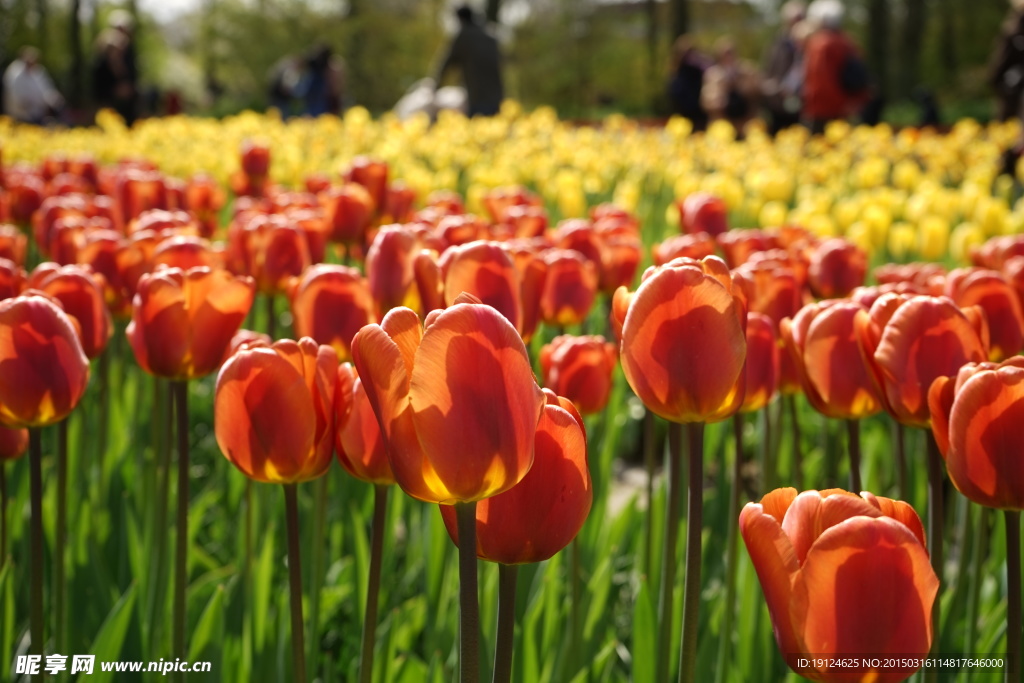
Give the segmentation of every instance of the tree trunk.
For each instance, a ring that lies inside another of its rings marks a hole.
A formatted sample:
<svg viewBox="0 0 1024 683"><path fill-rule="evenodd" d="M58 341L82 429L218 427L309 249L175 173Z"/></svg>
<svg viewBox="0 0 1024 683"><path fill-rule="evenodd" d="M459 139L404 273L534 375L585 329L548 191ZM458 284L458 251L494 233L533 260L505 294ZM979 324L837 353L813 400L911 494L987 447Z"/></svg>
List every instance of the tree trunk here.
<svg viewBox="0 0 1024 683"><path fill-rule="evenodd" d="M903 62L903 70L901 88L902 92L909 95L920 83L920 67L923 39L926 29L926 0L905 0L905 15L904 19L901 61ZM944 24L948 21L943 18Z"/></svg>
<svg viewBox="0 0 1024 683"><path fill-rule="evenodd" d="M676 38L689 32L690 28L690 23L689 0L671 0L671 4L670 8L671 14L672 40L674 41Z"/></svg>
<svg viewBox="0 0 1024 683"><path fill-rule="evenodd" d="M657 113L661 100L661 90L660 86L661 78L658 60L658 29L657 6L656 0L646 0L645 4L647 28L646 34L648 57L648 80L651 96L652 113Z"/></svg>
<svg viewBox="0 0 1024 683"><path fill-rule="evenodd" d="M501 0L487 0L485 13L486 23L498 23L499 19Z"/></svg>
<svg viewBox="0 0 1024 683"><path fill-rule="evenodd" d="M958 65L956 50L956 24L957 18L951 0L941 0L940 4L941 28L940 42L941 54L941 61L944 71L944 76L947 81L951 81L955 77ZM925 0L917 0L923 3Z"/></svg>
<svg viewBox="0 0 1024 683"><path fill-rule="evenodd" d="M879 95L884 99L888 99L889 91L889 28L890 22L889 9L887 0L869 0L868 9L867 54L869 68L876 80Z"/></svg>

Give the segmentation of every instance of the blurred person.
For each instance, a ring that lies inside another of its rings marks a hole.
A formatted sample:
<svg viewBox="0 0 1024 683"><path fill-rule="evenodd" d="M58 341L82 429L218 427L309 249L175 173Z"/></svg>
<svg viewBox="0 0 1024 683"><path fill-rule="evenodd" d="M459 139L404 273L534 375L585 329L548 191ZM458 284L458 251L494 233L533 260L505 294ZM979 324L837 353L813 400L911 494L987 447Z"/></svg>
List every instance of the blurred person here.
<svg viewBox="0 0 1024 683"><path fill-rule="evenodd" d="M789 0L780 9L781 26L777 36L767 52L764 64L764 79L762 85L762 92L768 115L768 125L769 131L773 136L781 130L800 123L800 94L803 78L803 40L798 40L794 30L805 19L806 7L804 2Z"/></svg>
<svg viewBox="0 0 1024 683"><path fill-rule="evenodd" d="M996 93L997 99L997 115L1000 120L1005 121L1022 114L1022 98L1024 98L1024 0L1011 0L1011 10L1003 23L989 67L989 80Z"/></svg>
<svg viewBox="0 0 1024 683"><path fill-rule="evenodd" d="M286 55L277 61L271 68L269 75L269 83L268 92L269 106L278 110L284 120L296 115L296 102L300 87L304 79L304 64L301 57L294 55Z"/></svg>
<svg viewBox="0 0 1024 683"><path fill-rule="evenodd" d="M802 119L813 133L821 133L829 121L846 119L858 112L865 102L869 93L868 77L865 64L859 48L842 28L846 10L841 0L815 0L809 6L807 16L814 30L807 40L805 50Z"/></svg>
<svg viewBox="0 0 1024 683"><path fill-rule="evenodd" d="M668 94L673 114L681 116L691 121L694 131L705 130L707 123L707 116L701 104L701 95L705 73L710 65L710 60L697 49L688 35L681 35L673 43L671 57L671 73L668 85Z"/></svg>
<svg viewBox="0 0 1024 683"><path fill-rule="evenodd" d="M467 5L462 5L455 10L461 28L450 45L437 73L436 83L440 86L447 71L452 67L457 67L461 70L468 101L468 116L492 116L498 113L504 95L501 71L501 57L497 40L483 27L477 23L473 10Z"/></svg>
<svg viewBox="0 0 1024 683"><path fill-rule="evenodd" d="M343 86L343 64L341 58L333 54L330 46L320 45L313 49L306 61L306 69L301 88L305 115L314 117L329 113L337 114L340 110Z"/></svg>
<svg viewBox="0 0 1024 683"><path fill-rule="evenodd" d="M759 78L756 68L748 62L737 57L734 41L726 36L717 40L715 46L715 61L704 74L704 81L701 93L701 103L710 120L726 119L739 131L743 130L744 124L756 114L756 107L759 91Z"/></svg>
<svg viewBox="0 0 1024 683"><path fill-rule="evenodd" d="M17 58L6 69L3 76L3 110L5 114L20 122L41 125L57 114L64 104L64 99L55 87L45 67L39 63L40 53L35 47L24 47Z"/></svg>
<svg viewBox="0 0 1024 683"><path fill-rule="evenodd" d="M93 93L98 108L112 108L124 119L126 125L132 125L138 116L139 91L138 86L138 70L134 39L134 24L131 14L123 10L116 10L110 14L107 28L102 31L96 40L96 52L92 68Z"/></svg>

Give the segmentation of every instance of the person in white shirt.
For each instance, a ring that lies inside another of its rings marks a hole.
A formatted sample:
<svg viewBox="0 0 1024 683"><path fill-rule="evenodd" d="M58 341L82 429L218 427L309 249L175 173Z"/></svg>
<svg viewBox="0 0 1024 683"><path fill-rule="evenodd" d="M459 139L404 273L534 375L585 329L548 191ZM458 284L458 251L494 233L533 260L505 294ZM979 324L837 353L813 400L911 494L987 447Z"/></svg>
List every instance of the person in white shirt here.
<svg viewBox="0 0 1024 683"><path fill-rule="evenodd" d="M55 87L46 70L39 62L39 52L34 47L24 47L18 58L9 65L3 76L3 112L21 123L41 124L63 106L64 100Z"/></svg>

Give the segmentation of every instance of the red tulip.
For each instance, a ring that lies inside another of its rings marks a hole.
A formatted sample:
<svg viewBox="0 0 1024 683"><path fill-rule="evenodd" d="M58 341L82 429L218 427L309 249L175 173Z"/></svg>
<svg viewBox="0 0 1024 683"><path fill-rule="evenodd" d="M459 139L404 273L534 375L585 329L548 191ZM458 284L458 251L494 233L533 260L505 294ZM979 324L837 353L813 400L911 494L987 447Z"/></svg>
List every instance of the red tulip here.
<svg viewBox="0 0 1024 683"><path fill-rule="evenodd" d="M248 139L243 142L241 149L241 168L244 173L251 178L260 179L265 179L269 173L270 155L270 150L268 145L260 141Z"/></svg>
<svg viewBox="0 0 1024 683"><path fill-rule="evenodd" d="M716 240L704 231L693 234L677 235L670 237L654 246L652 251L654 265L661 266L677 258L688 258L700 260L706 257L715 255Z"/></svg>
<svg viewBox="0 0 1024 683"><path fill-rule="evenodd" d="M534 435L544 402L543 395L535 382L523 342L508 320L493 308L476 303L461 303L473 299L466 297L447 309L429 314L424 331L415 312L404 308L393 309L379 325L366 325L353 339L352 356L381 427L395 480L411 496L429 502L448 503L477 501L505 491L521 481L532 464Z"/></svg>
<svg viewBox="0 0 1024 683"><path fill-rule="evenodd" d="M26 287L26 275L24 270L14 262L0 257L0 301L18 296Z"/></svg>
<svg viewBox="0 0 1024 683"><path fill-rule="evenodd" d="M312 339L304 338L298 341L282 340L272 345L244 347L225 363L218 374L214 400L215 433L217 442L224 456L248 477L260 482L290 484L311 480L323 475L330 465L334 444L334 409L337 356L330 347L317 345Z"/></svg>
<svg viewBox="0 0 1024 683"><path fill-rule="evenodd" d="M320 195L327 223L331 228L331 240L345 244L361 243L374 215L374 200L367 189L356 183L347 183L339 187L331 188Z"/></svg>
<svg viewBox="0 0 1024 683"><path fill-rule="evenodd" d="M789 487L769 492L760 503L747 503L740 516L740 530L762 586L779 648L792 670L809 679L826 683L894 683L905 680L919 667L843 668L831 662L849 656L926 658L932 642L931 610L940 583L931 567L920 519L908 504L864 493L862 497L839 490L798 492Z"/></svg>
<svg viewBox="0 0 1024 683"><path fill-rule="evenodd" d="M408 220L412 212L412 207L416 199L416 192L404 182L399 180L389 183L385 197L381 220L386 223L399 222L404 222Z"/></svg>
<svg viewBox="0 0 1024 683"><path fill-rule="evenodd" d="M50 298L32 292L0 302L0 377L0 423L10 427L41 427L61 421L75 408L85 391L89 375L89 366L72 319Z"/></svg>
<svg viewBox="0 0 1024 683"><path fill-rule="evenodd" d="M365 325L376 321L374 305L367 282L356 269L337 265L320 264L307 269L301 278L295 281L290 297L296 335L302 337L310 337L319 343L332 346L340 358L348 359L353 336Z"/></svg>
<svg viewBox="0 0 1024 683"><path fill-rule="evenodd" d="M357 156L352 161L349 169L345 176L346 181L359 184L367 190L373 202L373 210L378 213L383 210L387 193L389 168L386 162L364 156Z"/></svg>
<svg viewBox="0 0 1024 683"><path fill-rule="evenodd" d="M91 271L81 266L71 265L61 267L51 263L44 263L37 267L30 277L28 285L31 289L41 291L59 302L66 314L75 319L83 350L87 358L92 359L98 357L105 348L113 332L110 314L106 306L102 286Z"/></svg>
<svg viewBox="0 0 1024 683"><path fill-rule="evenodd" d="M717 422L734 414L743 402L746 350L746 305L742 291L731 276L725 263L716 257L708 257L701 261L678 259L663 266L648 269L638 290L632 294L620 287L613 301L613 315L623 326L620 353L623 369L628 382L642 402L657 415L676 422Z"/></svg>
<svg viewBox="0 0 1024 683"><path fill-rule="evenodd" d="M224 191L211 176L201 173L193 176L186 186L184 192L184 207L196 217L199 223L201 237L212 238L216 231L219 223L219 213L226 202L226 195Z"/></svg>
<svg viewBox="0 0 1024 683"><path fill-rule="evenodd" d="M151 266L154 270L162 266L186 270L196 267L207 267L213 269L224 267L224 261L223 252L215 251L207 240L201 237L190 235L176 235L162 240L153 252Z"/></svg>
<svg viewBox="0 0 1024 683"><path fill-rule="evenodd" d="M578 324L585 320L595 301L598 285L598 274L595 266L576 251L561 249L553 249L546 252L543 256L546 269L540 300L540 309L541 319L548 324L563 326Z"/></svg>
<svg viewBox="0 0 1024 683"><path fill-rule="evenodd" d="M462 245L451 247L443 253L437 265L440 271L440 279L443 289L445 306L450 306L462 293L469 293L485 304L493 307L503 314L518 330L522 330L522 307L519 276L509 255L498 242L476 241Z"/></svg>
<svg viewBox="0 0 1024 683"><path fill-rule="evenodd" d="M753 253L779 248L779 243L775 235L756 229L745 229L743 230L732 230L719 234L716 239L719 246L725 255L725 261L731 268L735 268L747 262Z"/></svg>
<svg viewBox="0 0 1024 683"><path fill-rule="evenodd" d="M907 426L927 427L929 423L928 391L935 379L942 376L954 376L962 365L971 362L982 362L988 358L987 335L983 313L971 308L961 311L949 298L887 294L878 299L869 311L857 312L855 323L862 352L879 389L879 395L886 410L898 421Z"/></svg>
<svg viewBox="0 0 1024 683"><path fill-rule="evenodd" d="M2 467L4 461L14 460L19 458L27 451L29 443L29 433L28 429L22 428L11 428L0 426L0 467Z"/></svg>
<svg viewBox="0 0 1024 683"><path fill-rule="evenodd" d="M765 315L749 311L746 324L746 342L747 348L744 399L739 411L744 413L757 411L768 405L775 396L780 369L780 352L773 321Z"/></svg>
<svg viewBox="0 0 1024 683"><path fill-rule="evenodd" d="M812 291L818 298L838 298L847 296L857 287L863 285L867 269L867 256L864 251L855 245L840 238L832 238L819 243L810 253L809 283Z"/></svg>
<svg viewBox="0 0 1024 683"><path fill-rule="evenodd" d="M251 308L254 296L252 279L230 275L227 271L196 268L187 271L165 268L141 277L133 303L132 320L126 331L137 361L145 371L158 376L178 380L193 379L207 375L219 367L229 344Z"/></svg>
<svg viewBox="0 0 1024 683"><path fill-rule="evenodd" d="M505 492L479 502L476 509L476 550L478 558L509 565L540 562L549 559L569 544L582 527L591 509L593 494L587 459L587 444L582 420L568 401L560 400L548 391L548 399L536 430L534 464L520 483ZM440 511L449 534L455 544L459 543L455 509L449 505L440 505Z"/></svg>
<svg viewBox="0 0 1024 683"><path fill-rule="evenodd" d="M381 434L379 424L367 396L366 390L351 363L343 363L337 369L337 385L335 399L336 443L336 453L339 461L349 474L361 480L375 484L389 485L395 483Z"/></svg>
<svg viewBox="0 0 1024 683"><path fill-rule="evenodd" d="M831 300L806 305L793 319L784 320L781 327L782 337L808 400L817 411L829 417L843 419L860 419L874 414L882 410L882 403L874 380L861 352L855 322L859 311L867 312L866 308L854 302Z"/></svg>
<svg viewBox="0 0 1024 683"><path fill-rule="evenodd" d="M24 264L27 247L27 237L16 226L8 224L0 224L0 258L9 260L18 265Z"/></svg>
<svg viewBox="0 0 1024 683"><path fill-rule="evenodd" d="M998 365L991 363L969 363L960 368L955 377L938 377L932 385L928 396L933 432L945 461L951 480L958 490L975 503L989 507L1012 510L1024 510L1024 472L1022 468L1020 445L1021 424L1024 419L1024 357L1016 356Z"/></svg>
<svg viewBox="0 0 1024 683"><path fill-rule="evenodd" d="M676 203L679 209L682 231L688 234L703 232L715 237L729 230L728 219L728 209L725 203L721 198L706 192L697 192Z"/></svg>
<svg viewBox="0 0 1024 683"><path fill-rule="evenodd" d="M607 405L612 386L613 374L617 361L617 350L614 344L608 343L600 336L580 336L560 335L540 350L540 362L544 386L571 401L582 414L593 414L602 411Z"/></svg>

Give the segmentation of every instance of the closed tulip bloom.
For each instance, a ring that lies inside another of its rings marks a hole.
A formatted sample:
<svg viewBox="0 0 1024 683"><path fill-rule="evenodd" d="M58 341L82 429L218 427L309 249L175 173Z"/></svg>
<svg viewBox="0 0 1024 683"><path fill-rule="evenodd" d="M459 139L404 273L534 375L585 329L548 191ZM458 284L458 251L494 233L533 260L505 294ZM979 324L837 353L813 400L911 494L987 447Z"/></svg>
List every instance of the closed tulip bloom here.
<svg viewBox="0 0 1024 683"><path fill-rule="evenodd" d="M817 411L829 417L841 419L860 419L877 413L883 408L875 382L861 352L855 322L858 312L868 310L859 304L851 301L830 300L808 304L792 319L784 320L781 327L782 337L808 400Z"/></svg>
<svg viewBox="0 0 1024 683"><path fill-rule="evenodd" d="M29 434L28 429L22 428L12 428L0 426L0 467L4 461L14 460L19 458L27 451L29 443Z"/></svg>
<svg viewBox="0 0 1024 683"><path fill-rule="evenodd" d="M115 191L121 213L126 221L131 221L147 211L168 208L167 197L167 190L163 175L157 171L134 168L130 168L125 170L119 175Z"/></svg>
<svg viewBox="0 0 1024 683"><path fill-rule="evenodd" d="M927 427L929 423L928 392L936 378L955 375L961 366L970 362L984 362L988 356L987 330L983 313L971 308L962 311L949 298L887 294L878 299L869 311L858 311L855 322L859 342L868 367L874 377L884 408L898 421L907 426Z"/></svg>
<svg viewBox="0 0 1024 683"><path fill-rule="evenodd" d="M274 340L267 334L247 329L240 329L232 338L227 348L222 363L223 364L244 347L249 346L271 346Z"/></svg>
<svg viewBox="0 0 1024 683"><path fill-rule="evenodd" d="M83 350L89 359L97 358L105 348L113 332L111 317L106 305L103 289L96 276L85 267L72 265L62 267L52 263L44 263L36 268L29 280L29 288L43 292L59 302L66 313L77 321Z"/></svg>
<svg viewBox="0 0 1024 683"><path fill-rule="evenodd" d="M654 265L658 266L663 265L677 258L689 258L698 260L715 255L716 247L716 240L705 231L693 234L675 235L668 238L662 242L654 245L652 252Z"/></svg>
<svg viewBox="0 0 1024 683"><path fill-rule="evenodd" d="M317 478L326 472L331 462L334 445L334 405L336 382L337 356L329 346L319 345L308 337L298 341L282 340L270 346L259 345L244 347L225 363L218 374L214 400L215 435L218 445L227 459L251 479L266 483L293 484Z"/></svg>
<svg viewBox="0 0 1024 683"><path fill-rule="evenodd" d="M415 263L418 254L424 246L423 240L413 231L401 226L386 226L380 230L374 238L367 252L365 265L367 279L373 299L377 302L378 310L381 316L393 308L402 306L420 311L420 299L416 286Z"/></svg>
<svg viewBox="0 0 1024 683"><path fill-rule="evenodd" d="M553 249L542 255L547 268L540 300L540 311L541 319L548 324L564 326L581 323L588 315L596 298L598 283L598 274L595 265L576 251L563 249Z"/></svg>
<svg viewBox="0 0 1024 683"><path fill-rule="evenodd" d="M17 296L25 289L26 283L26 275L24 270L14 262L4 258L0 258L0 301Z"/></svg>
<svg viewBox="0 0 1024 683"><path fill-rule="evenodd" d="M202 237L212 238L217 229L219 222L218 216L220 211L226 203L226 193L211 176L201 173L193 176L185 188L183 200L184 208L188 209L198 220Z"/></svg>
<svg viewBox="0 0 1024 683"><path fill-rule="evenodd" d="M349 363L344 363L337 368L337 384L335 397L336 453L339 461L349 474L361 480L375 484L389 485L395 483L376 416L368 400L365 388L354 367Z"/></svg>
<svg viewBox="0 0 1024 683"><path fill-rule="evenodd" d="M331 188L320 195L327 222L331 229L331 240L347 244L361 243L373 217L375 207L373 198L366 188L356 183L347 183L339 187Z"/></svg>
<svg viewBox="0 0 1024 683"><path fill-rule="evenodd" d="M350 168L345 175L347 181L359 184L367 190L372 200L375 211L379 213L383 209L387 193L389 168L386 162L364 156L357 156L352 160Z"/></svg>
<svg viewBox="0 0 1024 683"><path fill-rule="evenodd" d="M730 230L717 236L717 243L725 255L725 261L731 268L735 268L747 262L753 253L779 248L778 238L771 234L758 229Z"/></svg>
<svg viewBox="0 0 1024 683"><path fill-rule="evenodd" d="M701 261L678 259L663 266L648 269L638 290L630 295L623 287L617 291L613 303L613 315L622 325L620 356L626 378L641 401L657 415L674 422L717 422L734 414L742 403L745 384L746 333L746 305L742 291L721 259L709 257Z"/></svg>
<svg viewBox="0 0 1024 683"><path fill-rule="evenodd" d="M0 259L6 259L18 265L23 265L27 249L27 237L16 226L9 224L0 224Z"/></svg>
<svg viewBox="0 0 1024 683"><path fill-rule="evenodd" d="M477 556L481 559L509 565L540 562L549 559L569 544L582 527L592 506L593 493L587 460L587 445L582 420L569 402L546 391L548 402L545 406L535 435L535 453L533 466L520 483L505 492L479 502L476 509ZM454 543L459 544L455 508L443 504L440 509L447 530Z"/></svg>
<svg viewBox="0 0 1024 683"><path fill-rule="evenodd" d="M1022 310L1024 310L1024 256L1016 256L1007 260L1002 269L1002 274L1014 289Z"/></svg>
<svg viewBox="0 0 1024 683"><path fill-rule="evenodd" d="M496 310L465 297L449 308L429 314L424 330L415 312L404 308L393 309L379 325L366 325L353 340L353 359L382 430L394 478L408 494L423 501L449 504L481 500L507 490L522 480L532 463L534 435L544 402L543 394L535 382L525 346L514 327Z"/></svg>
<svg viewBox="0 0 1024 683"><path fill-rule="evenodd" d="M582 414L593 414L602 411L607 404L611 390L614 370L617 362L617 350L614 344L607 342L603 336L582 336L560 335L540 350L540 361L544 387L571 401Z"/></svg>
<svg viewBox="0 0 1024 683"><path fill-rule="evenodd" d="M747 316L746 329L747 355L746 360L744 399L739 411L745 413L758 411L770 403L775 395L778 384L780 369L780 352L775 330L775 326L771 319L761 313L751 312Z"/></svg>
<svg viewBox="0 0 1024 683"><path fill-rule="evenodd" d="M408 220L412 212L412 207L416 199L416 192L404 182L399 179L388 184L381 216L383 222L403 222Z"/></svg>
<svg viewBox="0 0 1024 683"><path fill-rule="evenodd" d="M366 281L356 269L341 265L320 264L307 269L301 278L297 280L290 295L296 336L309 337L320 343L332 346L340 358L349 359L351 342L357 332L365 325L376 321L375 306Z"/></svg>
<svg viewBox="0 0 1024 683"><path fill-rule="evenodd" d="M300 276L311 263L311 259L305 233L279 216L256 216L248 222L243 232L243 240L247 251L248 273L255 279L258 290L270 294L283 293L291 278Z"/></svg>
<svg viewBox="0 0 1024 683"><path fill-rule="evenodd" d="M759 502L745 505L738 524L765 595L777 644L790 667L805 678L826 683L894 683L905 680L919 667L869 669L861 668L830 668L830 660L870 653L870 657L926 657L932 642L931 610L939 585L925 548L924 531L917 513L906 503L863 493L861 497L841 490L797 492L790 488L773 490ZM811 663L801 666L800 658L811 658Z"/></svg>
<svg viewBox="0 0 1024 683"><path fill-rule="evenodd" d="M459 246L455 246L445 250L438 263L444 294L444 304L449 307L463 292L471 294L485 304L493 307L503 314L518 330L522 330L522 306L520 290L520 280L511 257L498 242L475 241Z"/></svg>
<svg viewBox="0 0 1024 683"><path fill-rule="evenodd" d="M952 482L969 499L983 506L1011 510L1024 510L1024 471L1021 459L1020 426L1024 421L1024 357L1017 356L1000 363L971 363L961 367L955 377L938 377L931 388L928 396L932 422L932 429Z"/></svg>
<svg viewBox="0 0 1024 683"><path fill-rule="evenodd" d="M997 271L978 268L963 268L950 272L945 281L945 292L959 307L977 306L985 312L990 334L990 360L1000 361L1024 350L1024 313L1013 286Z"/></svg>
<svg viewBox="0 0 1024 683"><path fill-rule="evenodd" d="M176 235L161 241L153 253L151 265L153 269L163 266L187 270L195 267L224 268L224 262L223 253L215 251L207 240L201 237L190 235Z"/></svg>
<svg viewBox="0 0 1024 683"><path fill-rule="evenodd" d="M41 427L61 421L75 408L85 391L89 375L89 363L72 320L54 301L40 294L30 293L0 302L0 377L0 423L10 427Z"/></svg>
<svg viewBox="0 0 1024 683"><path fill-rule="evenodd" d="M810 267L808 273L809 283L812 291L818 298L838 298L848 296L855 288L864 284L867 268L867 256L864 251L855 245L841 238L831 238L820 243L810 252Z"/></svg>
<svg viewBox="0 0 1024 683"><path fill-rule="evenodd" d="M723 200L719 197L706 192L696 192L677 202L679 210L682 231L688 234L703 232L715 237L729 230L728 219L728 208Z"/></svg>
<svg viewBox="0 0 1024 683"><path fill-rule="evenodd" d="M132 319L126 331L137 361L144 370L157 376L178 380L194 379L211 373L219 367L229 344L251 308L254 296L254 288L251 278L234 276L226 271L197 268L186 271L165 268L142 277L138 283L138 290L133 301Z"/></svg>

